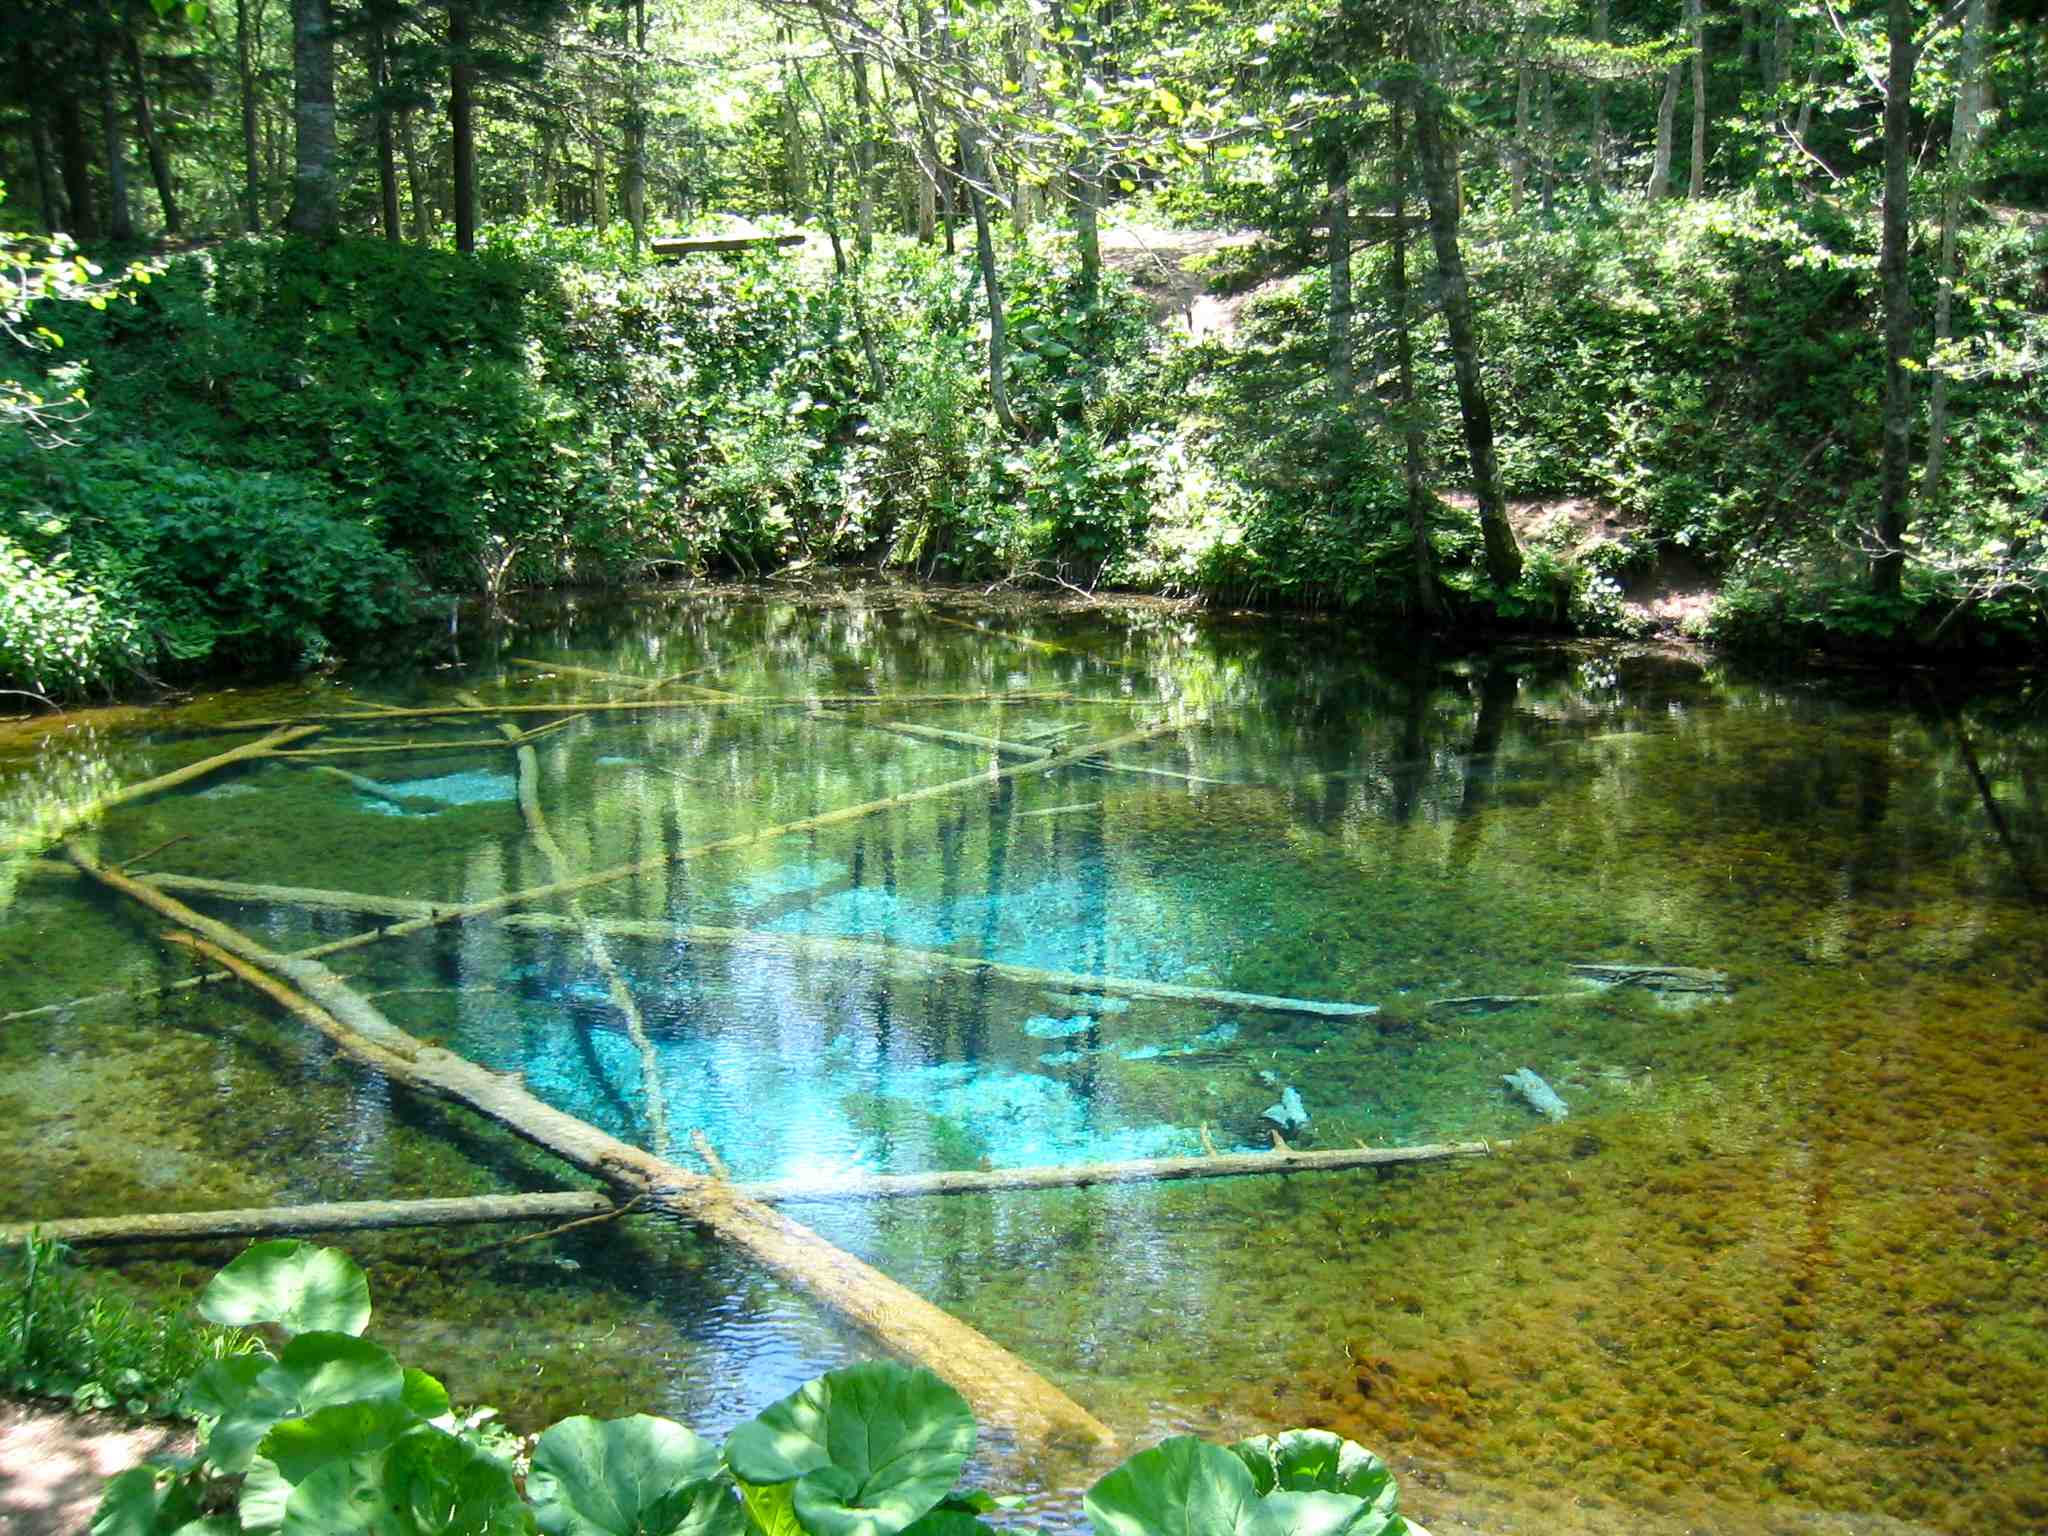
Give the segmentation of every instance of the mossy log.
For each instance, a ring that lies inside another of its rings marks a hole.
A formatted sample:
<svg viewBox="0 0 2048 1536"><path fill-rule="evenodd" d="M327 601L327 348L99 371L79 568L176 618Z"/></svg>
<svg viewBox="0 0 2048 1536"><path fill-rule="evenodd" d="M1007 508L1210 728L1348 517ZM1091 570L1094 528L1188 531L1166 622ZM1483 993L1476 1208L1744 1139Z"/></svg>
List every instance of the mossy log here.
<svg viewBox="0 0 2048 1536"><path fill-rule="evenodd" d="M324 727L311 723L284 723L261 738L172 771L99 796L83 804L63 810L48 827L0 840L0 853L21 852L48 846L79 826L87 824L113 808L181 786L239 762L265 757L280 747L315 734Z"/></svg>
<svg viewBox="0 0 2048 1536"><path fill-rule="evenodd" d="M19 1243L32 1235L73 1244L102 1245L205 1241L245 1237L276 1237L308 1233L377 1230L536 1221L554 1222L610 1213L620 1208L612 1196L596 1191L409 1200L320 1203L280 1207L81 1218L0 1225L0 1247Z"/></svg>
<svg viewBox="0 0 2048 1536"><path fill-rule="evenodd" d="M766 1203L816 1203L1003 1193L1112 1184L1340 1171L1488 1156L1513 1144L1502 1141L1431 1144L1401 1147L1225 1154L1013 1169L861 1176L841 1181L801 1179L734 1184L738 1195ZM577 1219L614 1214L622 1207L605 1193L564 1193L398 1201L354 1202L207 1212L64 1219L0 1226L0 1245L16 1243L31 1235L80 1244L132 1244L318 1232ZM718 1180L730 1177L701 1131L692 1131L691 1140Z"/></svg>
<svg viewBox="0 0 2048 1536"><path fill-rule="evenodd" d="M211 959L333 1042L340 1050L406 1088L468 1106L615 1188L705 1227L872 1334L879 1342L946 1378L986 1416L1029 1440L1114 1444L1111 1431L1018 1358L880 1272L721 1180L709 1179L609 1135L535 1098L518 1082L404 1034L323 965L274 953L237 931L99 865L73 843L66 855L91 877L195 934Z"/></svg>

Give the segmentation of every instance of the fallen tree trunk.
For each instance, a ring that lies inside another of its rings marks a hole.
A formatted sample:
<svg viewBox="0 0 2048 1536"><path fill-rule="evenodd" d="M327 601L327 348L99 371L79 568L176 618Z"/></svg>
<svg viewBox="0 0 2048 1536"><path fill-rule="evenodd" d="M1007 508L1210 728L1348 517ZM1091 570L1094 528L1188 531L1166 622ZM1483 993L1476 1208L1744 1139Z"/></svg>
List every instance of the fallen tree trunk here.
<svg viewBox="0 0 2048 1536"><path fill-rule="evenodd" d="M1019 1359L890 1278L736 1189L648 1153L541 1102L512 1077L497 1074L399 1031L322 965L273 953L251 939L97 863L74 844L65 853L84 872L156 913L204 937L193 942L210 958L332 1041L339 1049L402 1086L475 1109L531 1142L613 1186L706 1227L872 1334L879 1342L938 1373L992 1419L1034 1439L1114 1444L1112 1432Z"/></svg>
<svg viewBox="0 0 2048 1536"><path fill-rule="evenodd" d="M558 1221L611 1213L619 1208L613 1197L596 1191L411 1200L320 1203L295 1206L92 1218L69 1218L43 1222L0 1225L0 1245L12 1245L33 1236L74 1244L106 1245L285 1236L305 1233L378 1230L534 1221Z"/></svg>
<svg viewBox="0 0 2048 1536"><path fill-rule="evenodd" d="M532 931L597 935L668 944L683 943L785 955L850 960L923 977L944 972L993 977L1070 995L1145 998L1219 1008L1326 1018L1364 1018L1379 1013L1378 1005L1274 996L1134 978L1067 972L1012 964L940 951L854 940L723 927L544 913L521 913L498 918L505 926ZM238 901L413 920L430 920L450 908L419 900L316 889L247 884L179 875L145 875L139 882L154 889ZM1441 1000L1431 1006L1533 1001L1527 998ZM1566 995L1575 998L1598 995L1589 992Z"/></svg>
<svg viewBox="0 0 2048 1536"><path fill-rule="evenodd" d="M1680 992L1723 993L1732 991L1726 972L1686 966L1568 963L1567 968L1571 974L1608 985L1631 985L1653 990Z"/></svg>
<svg viewBox="0 0 2048 1536"><path fill-rule="evenodd" d="M689 699L575 700L493 706L421 706L377 711L319 712L288 718L241 721L223 729L241 730L311 724L388 723L409 719L461 718L485 714L519 715L651 711L739 706L808 710L823 706L844 708L889 705L982 703L1067 702L1071 696L1061 691L1018 691L942 694L797 696L724 694L703 689L704 696ZM1085 703L1126 703L1122 700L1078 700Z"/></svg>
<svg viewBox="0 0 2048 1536"><path fill-rule="evenodd" d="M665 1158L669 1150L669 1128L658 1058L637 1003L602 936L592 929L573 896L568 903L570 920L575 923L593 968L604 978L610 1000L638 1054L641 1068L643 1105L653 1152ZM539 761L536 751L516 726L502 721L498 730L511 742L517 744L518 804L532 840L555 880L570 878L570 864L552 834L539 800ZM458 694L465 702L481 702L472 694Z"/></svg>
<svg viewBox="0 0 2048 1536"><path fill-rule="evenodd" d="M49 827L15 836L0 843L0 852L17 852L43 847L116 807L184 785L235 763L268 755L283 745L316 734L322 727L316 724L286 723L261 738L156 777L101 795L81 806L63 809Z"/></svg>
<svg viewBox="0 0 2048 1536"><path fill-rule="evenodd" d="M1160 722L1073 752L903 792L896 795L827 812L563 880L466 903L396 923L390 927L334 941L300 952L299 959L319 959L393 938L404 937L446 923L488 916L637 876L657 873L680 863L798 833L865 819L900 807L977 788L989 788L1008 778L1048 773L1074 765L1098 753L1141 742L1180 728L1177 722Z"/></svg>
<svg viewBox="0 0 2048 1536"><path fill-rule="evenodd" d="M532 931L598 935L662 943L685 943L793 956L848 960L921 977L944 973L993 977L1073 996L1108 996L1162 1000L1216 1008L1326 1018L1368 1017L1379 1013L1379 1005L1255 994L1142 979L1056 971L931 950L863 941L710 926L524 912L497 918L507 927ZM416 899L217 880L203 877L157 874L140 877L140 883L155 889L231 901L371 916L429 925L461 908ZM111 991L0 1016L3 1023L104 1003L139 1000L226 979L217 973L142 991ZM1430 1006L1506 1004L1537 999L1447 999ZM315 958L335 950L323 944L294 958Z"/></svg>
<svg viewBox="0 0 2048 1536"><path fill-rule="evenodd" d="M1486 1156L1513 1145L1506 1141L1430 1144L1402 1147L1225 1154L1027 1168L861 1176L838 1182L797 1179L736 1184L733 1193L766 1203L812 1203L1014 1192L1113 1184L1340 1171ZM621 1209L607 1194L561 1193L377 1202L354 1202L211 1212L68 1219L0 1226L0 1246L35 1236L72 1243L111 1244L207 1240L211 1238L569 1219L608 1215ZM729 1177L701 1131L692 1131L691 1140L718 1180Z"/></svg>

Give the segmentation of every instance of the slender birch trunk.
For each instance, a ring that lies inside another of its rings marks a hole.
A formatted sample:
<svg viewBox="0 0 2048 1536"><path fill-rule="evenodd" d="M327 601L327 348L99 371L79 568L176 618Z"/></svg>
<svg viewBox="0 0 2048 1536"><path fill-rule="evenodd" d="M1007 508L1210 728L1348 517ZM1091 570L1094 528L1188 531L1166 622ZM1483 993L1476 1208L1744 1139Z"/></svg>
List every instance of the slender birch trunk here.
<svg viewBox="0 0 2048 1536"><path fill-rule="evenodd" d="M1707 117L1707 88L1705 30L1702 0L1686 0L1686 11L1692 38L1693 105L1690 173L1688 197L1695 200L1704 197L1705 154Z"/></svg>

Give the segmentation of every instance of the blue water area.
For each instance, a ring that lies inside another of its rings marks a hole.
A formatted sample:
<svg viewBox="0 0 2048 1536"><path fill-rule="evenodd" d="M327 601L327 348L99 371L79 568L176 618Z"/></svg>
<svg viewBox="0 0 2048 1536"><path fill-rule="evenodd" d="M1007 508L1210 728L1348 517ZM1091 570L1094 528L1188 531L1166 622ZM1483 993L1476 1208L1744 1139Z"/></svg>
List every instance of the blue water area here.
<svg viewBox="0 0 2048 1536"><path fill-rule="evenodd" d="M435 802L445 807L516 800L518 779L510 774L485 770L471 770L425 778L386 781L391 794L414 800ZM423 813L359 792L364 808L377 813L397 816Z"/></svg>

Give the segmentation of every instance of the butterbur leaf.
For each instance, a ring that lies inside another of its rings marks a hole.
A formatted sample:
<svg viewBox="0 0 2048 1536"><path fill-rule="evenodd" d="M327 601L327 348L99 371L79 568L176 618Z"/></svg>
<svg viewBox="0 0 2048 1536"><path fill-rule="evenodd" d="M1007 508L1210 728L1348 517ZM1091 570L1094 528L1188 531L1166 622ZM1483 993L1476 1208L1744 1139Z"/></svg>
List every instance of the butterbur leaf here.
<svg viewBox="0 0 2048 1536"><path fill-rule="evenodd" d="M1248 1536L1399 1536L1404 1527L1398 1516L1377 1512L1360 1498L1331 1492L1280 1490L1267 1495L1260 1502L1247 1529Z"/></svg>
<svg viewBox="0 0 2048 1536"><path fill-rule="evenodd" d="M1084 1507L1098 1536L1177 1536L1198 1531L1207 1536L1230 1536L1250 1532L1261 1500L1247 1463L1228 1450L1191 1436L1178 1436L1133 1457L1096 1483L1084 1497Z"/></svg>
<svg viewBox="0 0 2048 1536"><path fill-rule="evenodd" d="M541 1530L551 1536L665 1536L669 1529L649 1517L659 1507L670 1520L682 1517L691 1501L677 1498L721 1471L717 1449L684 1426L652 1416L636 1415L607 1422L581 1415L561 1421L543 1433L535 1447L527 1487Z"/></svg>
<svg viewBox="0 0 2048 1536"><path fill-rule="evenodd" d="M995 1530L968 1512L942 1508L931 1511L903 1530L902 1536L998 1536Z"/></svg>
<svg viewBox="0 0 2048 1536"><path fill-rule="evenodd" d="M755 1485L739 1482L744 1508L754 1531L763 1536L804 1536L803 1529L797 1520L794 1510L794 1480L775 1484Z"/></svg>
<svg viewBox="0 0 2048 1536"><path fill-rule="evenodd" d="M378 1399L400 1399L404 1383L403 1372L393 1357L379 1346L346 1333L313 1331L294 1338L258 1380L257 1387L293 1401L295 1418L332 1405Z"/></svg>
<svg viewBox="0 0 2048 1536"><path fill-rule="evenodd" d="M226 1326L252 1326L271 1322L294 1334L317 1330L359 1335L367 1325L371 1312L367 1281L362 1271L344 1253L294 1239L255 1244L214 1276L201 1297L198 1309L207 1320Z"/></svg>
<svg viewBox="0 0 2048 1536"><path fill-rule="evenodd" d="M199 1499L191 1483L184 1479L165 1479L158 1469L146 1465L130 1469L110 1481L90 1523L91 1536L167 1536L199 1516Z"/></svg>
<svg viewBox="0 0 2048 1536"><path fill-rule="evenodd" d="M233 1413L245 1403L265 1370L276 1362L266 1354L229 1356L206 1365L186 1383L179 1405L186 1411L196 1416L218 1419Z"/></svg>
<svg viewBox="0 0 2048 1536"><path fill-rule="evenodd" d="M267 1433L258 1447L260 1455L274 1463L286 1481L296 1486L327 1462L359 1458L387 1448L421 1421L396 1397L373 1400L335 1404L302 1417L283 1420Z"/></svg>
<svg viewBox="0 0 2048 1536"><path fill-rule="evenodd" d="M292 1487L274 1463L260 1456L252 1461L242 1481L237 1500L238 1525L244 1536L270 1536L281 1529Z"/></svg>
<svg viewBox="0 0 2048 1536"><path fill-rule="evenodd" d="M1391 1515L1398 1504L1394 1475L1382 1460L1361 1445L1327 1431L1303 1429L1286 1432L1278 1436L1259 1436L1231 1446L1232 1452L1245 1460L1262 1494L1277 1490L1301 1492L1318 1491L1350 1495Z"/></svg>
<svg viewBox="0 0 2048 1536"><path fill-rule="evenodd" d="M485 1452L439 1429L423 1425L400 1439L385 1456L385 1493L387 1506L399 1516L412 1536L530 1536L536 1527L533 1516L519 1496L510 1468Z"/></svg>
<svg viewBox="0 0 2048 1536"><path fill-rule="evenodd" d="M931 1372L877 1362L836 1370L805 1385L733 1433L724 1449L727 1464L744 1485L794 1484L791 1501L798 1521L813 1536L893 1536L935 1507L951 1488L975 1443L974 1416L963 1398Z"/></svg>
<svg viewBox="0 0 2048 1536"><path fill-rule="evenodd" d="M420 1419L436 1419L451 1412L451 1402L445 1387L435 1378L423 1371L408 1366L402 1371L401 1400Z"/></svg>
<svg viewBox="0 0 2048 1536"><path fill-rule="evenodd" d="M729 1480L722 1476L689 1484L648 1506L643 1526L650 1536L750 1536L751 1529L745 1509Z"/></svg>

